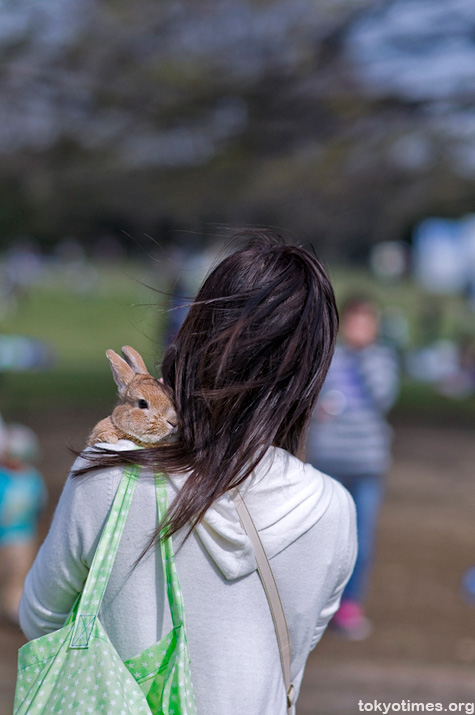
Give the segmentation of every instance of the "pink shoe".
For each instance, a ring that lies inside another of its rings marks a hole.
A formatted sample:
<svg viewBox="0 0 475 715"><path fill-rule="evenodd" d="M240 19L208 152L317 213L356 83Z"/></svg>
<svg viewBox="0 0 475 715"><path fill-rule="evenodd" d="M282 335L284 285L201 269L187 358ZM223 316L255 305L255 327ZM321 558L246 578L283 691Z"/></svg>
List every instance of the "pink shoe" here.
<svg viewBox="0 0 475 715"><path fill-rule="evenodd" d="M341 601L341 603L330 624L331 629L337 634L350 640L363 640L367 638L372 631L372 625L370 621L364 614L362 607L356 601L348 600Z"/></svg>

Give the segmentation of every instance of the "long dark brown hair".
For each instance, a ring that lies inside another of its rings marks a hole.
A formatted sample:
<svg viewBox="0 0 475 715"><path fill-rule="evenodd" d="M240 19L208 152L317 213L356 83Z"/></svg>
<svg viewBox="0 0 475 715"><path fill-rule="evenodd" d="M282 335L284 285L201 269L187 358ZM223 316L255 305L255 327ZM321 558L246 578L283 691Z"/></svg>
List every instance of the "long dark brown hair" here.
<svg viewBox="0 0 475 715"><path fill-rule="evenodd" d="M162 365L163 382L175 400L180 438L178 444L116 453L100 451L85 453L90 466L77 472L124 463L136 463L169 473L190 473L170 509L165 524L160 525L153 538L167 537L186 525L191 530L218 497L247 478L273 444L301 458L313 409L333 354L338 322L338 317L333 290L322 265L312 253L300 246L288 244L276 234L263 230L247 232L244 245L219 263L204 282L176 338L165 352Z"/></svg>

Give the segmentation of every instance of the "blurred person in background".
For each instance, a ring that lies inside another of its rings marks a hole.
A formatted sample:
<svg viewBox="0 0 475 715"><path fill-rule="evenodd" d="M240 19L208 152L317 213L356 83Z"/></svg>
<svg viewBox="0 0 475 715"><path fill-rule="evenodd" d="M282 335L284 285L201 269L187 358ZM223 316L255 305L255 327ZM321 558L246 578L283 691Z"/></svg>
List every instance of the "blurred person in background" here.
<svg viewBox="0 0 475 715"><path fill-rule="evenodd" d="M317 468L337 479L348 489L356 502L359 550L354 572L343 593L341 604L331 623L333 630L350 639L360 640L368 636L372 626L364 613L364 603L371 571L378 518L384 491L384 476L390 466L391 452L391 432L386 416L397 396L399 380L397 354L389 347L378 342L379 324L379 311L373 302L365 297L354 296L347 300L341 311L340 339L314 414L308 438L307 459Z"/></svg>
<svg viewBox="0 0 475 715"><path fill-rule="evenodd" d="M202 283L218 255L224 258L226 254L218 241L198 242L198 237L192 234L191 236L186 235L181 237L181 242L173 246L169 256L168 269L171 276L171 284L168 292L170 299L165 334L165 349L173 342L181 327L188 313L189 308Z"/></svg>
<svg viewBox="0 0 475 715"><path fill-rule="evenodd" d="M0 427L0 615L9 622L18 624L18 611L25 578L36 556L37 521L46 503L46 490L42 476L34 464L39 455L39 442L34 432L24 425L7 425L3 423Z"/></svg>

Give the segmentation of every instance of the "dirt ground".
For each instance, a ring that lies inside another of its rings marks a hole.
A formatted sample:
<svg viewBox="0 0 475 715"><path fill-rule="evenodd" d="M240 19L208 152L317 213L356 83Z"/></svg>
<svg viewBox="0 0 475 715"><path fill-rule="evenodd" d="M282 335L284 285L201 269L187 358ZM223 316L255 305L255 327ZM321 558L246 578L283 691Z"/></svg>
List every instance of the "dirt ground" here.
<svg viewBox="0 0 475 715"><path fill-rule="evenodd" d="M454 703L467 704L458 706L458 712L470 713L475 702L475 605L464 603L460 591L460 581L465 568L475 563L475 440L471 429L446 426L431 427L401 422L396 424L395 463L388 480L387 494L381 518L374 573L368 603L368 614L375 626L372 635L364 642L346 642L328 631L309 659L297 710L299 715L352 715L374 707L375 702L397 704L393 711L416 712L415 703L439 703L443 711L454 711ZM51 509L55 504L71 460L64 443L80 447L88 428L94 421L90 414L75 412L60 418L32 415L28 422L40 435L45 453L44 470L49 486ZM11 714L15 680L17 648L23 643L21 633L3 623L0 627L0 715ZM47 527L50 511L42 523L42 534Z"/></svg>

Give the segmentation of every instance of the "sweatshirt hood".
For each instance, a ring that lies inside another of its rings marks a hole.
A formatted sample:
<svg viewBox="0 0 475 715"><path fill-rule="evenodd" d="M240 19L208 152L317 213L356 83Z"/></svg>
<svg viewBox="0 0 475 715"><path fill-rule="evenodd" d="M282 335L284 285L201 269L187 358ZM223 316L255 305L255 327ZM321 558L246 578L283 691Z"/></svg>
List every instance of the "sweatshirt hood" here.
<svg viewBox="0 0 475 715"><path fill-rule="evenodd" d="M268 557L274 557L316 524L326 511L331 501L334 485L333 480L327 478L309 464L305 464L284 450L272 447L268 451L252 475L239 487L260 536ZM226 494L215 501L195 530L198 539L224 577L229 580L244 577L257 569L252 543L243 528L231 497ZM188 475L171 475L169 479L174 491L178 493ZM100 445L116 449L130 449L135 445L127 440L121 440L117 445Z"/></svg>

